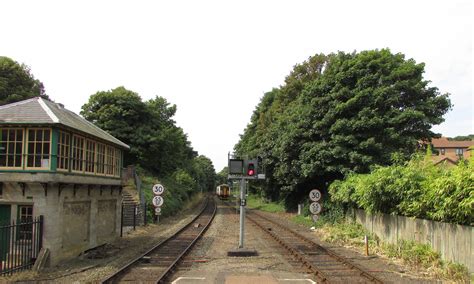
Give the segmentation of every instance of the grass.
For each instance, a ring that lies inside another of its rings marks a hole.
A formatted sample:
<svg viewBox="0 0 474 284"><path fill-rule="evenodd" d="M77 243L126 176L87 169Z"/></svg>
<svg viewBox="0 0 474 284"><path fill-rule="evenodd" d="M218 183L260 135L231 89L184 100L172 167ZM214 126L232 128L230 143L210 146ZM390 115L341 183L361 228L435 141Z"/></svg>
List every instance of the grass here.
<svg viewBox="0 0 474 284"><path fill-rule="evenodd" d="M284 208L283 204L279 203L269 202L255 195L249 195L247 198L247 205L249 208L256 209L268 212L276 213L277 212L285 212L285 208Z"/></svg>
<svg viewBox="0 0 474 284"><path fill-rule="evenodd" d="M357 247L363 250L364 246L364 237L366 234L369 238L369 247L372 252L378 253L386 256L392 258L400 259L406 264L413 267L426 269L434 276L458 282L469 282L469 275L467 267L461 264L457 263L443 261L440 254L432 249L430 245L426 244L421 244L414 241L410 241L402 240L395 244L382 243L376 235L372 234L366 230L358 223L341 222L332 224L328 223L321 226L318 230L323 235L322 240L341 245L348 245Z"/></svg>
<svg viewBox="0 0 474 284"><path fill-rule="evenodd" d="M307 227L311 227L315 226L315 224L313 220L308 217L310 216L297 215L292 218L292 221L298 224L303 225Z"/></svg>

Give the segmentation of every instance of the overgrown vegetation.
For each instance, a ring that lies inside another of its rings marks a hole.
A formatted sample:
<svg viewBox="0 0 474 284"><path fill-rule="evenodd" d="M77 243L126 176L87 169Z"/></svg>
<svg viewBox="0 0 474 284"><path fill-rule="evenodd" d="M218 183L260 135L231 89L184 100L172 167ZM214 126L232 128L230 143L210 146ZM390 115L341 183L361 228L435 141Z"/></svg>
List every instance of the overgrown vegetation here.
<svg viewBox="0 0 474 284"><path fill-rule="evenodd" d="M240 157L262 156L268 182L258 186L258 190L273 200L284 200L286 207L294 209L313 187L325 191L333 180L342 178L350 172L367 173L373 165L388 165L392 162L391 158L394 153L407 160L415 150L419 140L435 137L431 127L442 122L442 117L451 107L447 94L440 94L436 87L429 86L429 82L423 78L424 64L411 59L406 59L403 54L393 54L387 49L348 53L316 54L303 63L295 65L290 74L286 77L283 85L266 93L257 106L240 140L234 148Z"/></svg>
<svg viewBox="0 0 474 284"><path fill-rule="evenodd" d="M323 202L324 212L316 223L311 220L307 206L305 206L304 215L295 216L291 219L296 223L309 227L315 228L317 233L322 237L322 240L340 245L345 245L356 247L362 251L365 245L364 240L364 236L368 236L369 247L371 252L384 255L391 258L398 258L411 267L422 268L426 270L431 274L437 277L448 279L454 281L469 282L469 274L466 266L458 263L448 262L442 260L440 254L436 252L427 244L420 244L413 241L401 241L396 244L390 244L382 242L377 236L369 232L360 224L353 222L346 222L341 206L326 199ZM252 195L248 197L253 207L265 211L270 211L275 208L279 208L278 213L283 211L282 205Z"/></svg>
<svg viewBox="0 0 474 284"><path fill-rule="evenodd" d="M444 167L434 166L429 157L429 152L426 157L417 157L406 163L383 167L376 166L370 174L351 174L345 180L332 183L329 189L333 201L349 206L362 208L369 212L378 212L422 218L431 220L469 225L473 224L474 219L474 160L464 161L453 167Z"/></svg>
<svg viewBox="0 0 474 284"><path fill-rule="evenodd" d="M173 176L159 179L143 171L139 174L142 182L142 186L148 206L147 209L147 220L153 220L154 212L154 208L151 204L151 200L153 196L151 189L154 184L160 183L165 187L165 191L163 195L164 201L162 208L161 215L163 217L171 216L183 210L184 207L192 200L196 198L201 198L200 193L192 190L178 178Z"/></svg>
<svg viewBox="0 0 474 284"><path fill-rule="evenodd" d="M151 180L162 183L166 189L164 196L165 202L162 208L162 215L167 216L175 213L195 193L214 191L216 176L215 170L211 160L193 150L191 144L183 130L177 126L173 118L177 109L176 105L171 105L165 98L157 96L153 99L144 102L138 94L123 87L119 87L109 91L100 91L90 97L88 102L82 106L81 114L87 119L116 137L130 146L130 151L125 153L124 165L134 164L143 169L146 198L147 202L151 205Z"/></svg>
<svg viewBox="0 0 474 284"><path fill-rule="evenodd" d="M249 194L247 198L247 206L250 208L256 209L268 212L273 212L271 213L278 212L285 212L284 204L280 203L271 202L260 197L256 195Z"/></svg>

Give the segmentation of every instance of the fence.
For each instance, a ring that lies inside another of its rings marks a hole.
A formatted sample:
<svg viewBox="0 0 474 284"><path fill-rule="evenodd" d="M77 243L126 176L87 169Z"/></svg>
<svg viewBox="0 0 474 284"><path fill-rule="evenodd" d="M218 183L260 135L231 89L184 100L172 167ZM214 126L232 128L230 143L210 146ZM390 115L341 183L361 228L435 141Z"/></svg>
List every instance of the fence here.
<svg viewBox="0 0 474 284"><path fill-rule="evenodd" d="M126 227L133 227L133 230L135 230L137 225L138 226L144 226L147 224L146 213L146 204L142 205L130 204L122 204L121 223L121 232L120 236L123 236L123 228Z"/></svg>
<svg viewBox="0 0 474 284"><path fill-rule="evenodd" d="M364 210L356 209L349 213L349 217L361 224L368 230L378 236L383 240L390 243L397 243L398 240L413 240L420 243L429 244L433 249L441 254L443 259L460 263L466 265L470 273L474 272L474 227L470 226L465 226L428 220L412 218L402 216L383 214L367 214Z"/></svg>
<svg viewBox="0 0 474 284"><path fill-rule="evenodd" d="M11 274L18 271L29 269L33 266L41 248L42 248L43 224L43 216L40 216L34 219L21 220L17 223L14 221L7 225L0 225L0 275Z"/></svg>

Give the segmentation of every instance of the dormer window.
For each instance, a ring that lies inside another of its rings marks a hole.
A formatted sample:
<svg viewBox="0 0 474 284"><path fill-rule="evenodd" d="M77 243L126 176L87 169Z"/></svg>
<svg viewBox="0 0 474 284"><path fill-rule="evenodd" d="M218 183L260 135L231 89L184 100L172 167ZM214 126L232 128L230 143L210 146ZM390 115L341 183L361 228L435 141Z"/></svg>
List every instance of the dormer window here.
<svg viewBox="0 0 474 284"><path fill-rule="evenodd" d="M463 148L456 148L455 151L456 155L461 156L463 155Z"/></svg>

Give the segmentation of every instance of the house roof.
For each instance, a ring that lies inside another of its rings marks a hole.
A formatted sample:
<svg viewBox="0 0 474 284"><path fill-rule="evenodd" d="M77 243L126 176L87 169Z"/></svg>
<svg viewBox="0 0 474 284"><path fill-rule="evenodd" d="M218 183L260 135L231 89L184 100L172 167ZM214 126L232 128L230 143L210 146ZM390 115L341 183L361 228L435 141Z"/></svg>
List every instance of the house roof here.
<svg viewBox="0 0 474 284"><path fill-rule="evenodd" d="M436 165L440 164L444 162L448 163L456 165L455 164L457 163L458 159L450 157L434 156L432 158L434 165Z"/></svg>
<svg viewBox="0 0 474 284"><path fill-rule="evenodd" d="M54 124L63 125L80 131L127 149L131 148L129 146L93 124L75 113L64 108L64 106L39 97L34 98L10 104L0 106L0 124Z"/></svg>
<svg viewBox="0 0 474 284"><path fill-rule="evenodd" d="M440 137L442 138L436 138L432 139L432 144L434 148L468 148L474 145L474 141L459 141L449 140L445 137Z"/></svg>

